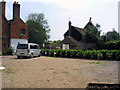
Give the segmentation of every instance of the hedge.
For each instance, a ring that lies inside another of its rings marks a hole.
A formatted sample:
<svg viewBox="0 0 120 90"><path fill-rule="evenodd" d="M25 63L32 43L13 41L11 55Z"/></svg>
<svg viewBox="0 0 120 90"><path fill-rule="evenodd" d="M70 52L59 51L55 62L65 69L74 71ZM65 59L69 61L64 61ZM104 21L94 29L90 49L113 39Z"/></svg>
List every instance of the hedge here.
<svg viewBox="0 0 120 90"><path fill-rule="evenodd" d="M0 52L0 56L2 56L2 52Z"/></svg>
<svg viewBox="0 0 120 90"><path fill-rule="evenodd" d="M41 49L41 55L43 56L58 57L74 58L84 59L88 59L101 60L120 60L120 50L104 50L106 49L102 50L64 50L58 49L60 50L56 50L50 49L52 50L46 49Z"/></svg>
<svg viewBox="0 0 120 90"><path fill-rule="evenodd" d="M120 50L120 41L109 41L104 43L103 43L99 45L98 44L98 49L102 49L115 50Z"/></svg>

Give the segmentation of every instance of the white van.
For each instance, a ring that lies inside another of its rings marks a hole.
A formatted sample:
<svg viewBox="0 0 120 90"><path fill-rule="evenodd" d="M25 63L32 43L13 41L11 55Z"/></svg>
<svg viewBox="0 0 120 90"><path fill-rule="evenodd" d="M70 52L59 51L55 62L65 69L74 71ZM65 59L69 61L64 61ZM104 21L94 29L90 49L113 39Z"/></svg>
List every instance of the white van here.
<svg viewBox="0 0 120 90"><path fill-rule="evenodd" d="M33 58L35 56L39 56L40 58L41 52L40 48L38 44L30 43L26 44L19 44L17 45L16 54L18 58L25 57L29 57Z"/></svg>

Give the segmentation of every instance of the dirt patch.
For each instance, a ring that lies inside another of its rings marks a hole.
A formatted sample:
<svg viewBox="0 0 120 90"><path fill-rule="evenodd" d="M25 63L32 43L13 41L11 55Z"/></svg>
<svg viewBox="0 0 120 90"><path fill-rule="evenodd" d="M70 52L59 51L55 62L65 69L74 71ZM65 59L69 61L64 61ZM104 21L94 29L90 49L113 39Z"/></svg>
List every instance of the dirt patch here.
<svg viewBox="0 0 120 90"><path fill-rule="evenodd" d="M3 88L84 88L86 87L88 83L93 82L115 83L118 83L118 62L116 61L108 61L90 60L74 59L62 58L44 57L38 57L31 59L17 59L16 56L9 56L11 57L6 57L2 58L2 65L7 68L2 72L3 79L2 77Z"/></svg>

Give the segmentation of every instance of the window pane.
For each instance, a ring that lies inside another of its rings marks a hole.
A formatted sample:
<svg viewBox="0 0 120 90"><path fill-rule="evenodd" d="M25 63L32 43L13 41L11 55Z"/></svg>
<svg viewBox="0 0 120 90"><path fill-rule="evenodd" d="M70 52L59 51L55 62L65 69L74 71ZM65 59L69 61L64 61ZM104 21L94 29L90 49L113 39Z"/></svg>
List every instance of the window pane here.
<svg viewBox="0 0 120 90"><path fill-rule="evenodd" d="M25 29L23 28L21 28L21 34L24 35L25 35Z"/></svg>
<svg viewBox="0 0 120 90"><path fill-rule="evenodd" d="M28 49L28 44L19 44L17 47L17 49Z"/></svg>

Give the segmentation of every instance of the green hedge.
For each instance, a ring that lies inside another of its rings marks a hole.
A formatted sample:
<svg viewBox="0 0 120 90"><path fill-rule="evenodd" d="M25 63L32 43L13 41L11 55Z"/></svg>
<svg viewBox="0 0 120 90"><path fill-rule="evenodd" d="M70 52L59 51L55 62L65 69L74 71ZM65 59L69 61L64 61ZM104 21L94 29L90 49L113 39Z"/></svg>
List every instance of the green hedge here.
<svg viewBox="0 0 120 90"><path fill-rule="evenodd" d="M86 59L102 60L120 60L120 50L84 50L86 51L82 50L64 50L58 49L60 50L56 50L50 49L52 50L46 49L42 49L41 51L41 55L44 56L59 57L73 58Z"/></svg>
<svg viewBox="0 0 120 90"><path fill-rule="evenodd" d="M0 52L0 56L2 56L2 52Z"/></svg>
<svg viewBox="0 0 120 90"><path fill-rule="evenodd" d="M115 50L120 50L120 41L109 41L104 43L103 43L99 45L98 44L98 49L102 49Z"/></svg>

